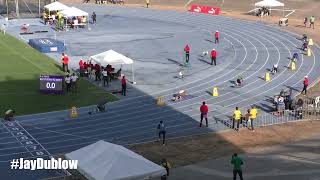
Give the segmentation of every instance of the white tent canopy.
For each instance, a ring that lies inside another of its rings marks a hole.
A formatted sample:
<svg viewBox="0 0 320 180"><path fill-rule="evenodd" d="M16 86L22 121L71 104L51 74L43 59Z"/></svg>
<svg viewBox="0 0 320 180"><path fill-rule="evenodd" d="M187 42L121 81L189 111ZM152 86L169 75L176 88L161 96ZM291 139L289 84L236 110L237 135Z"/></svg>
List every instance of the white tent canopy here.
<svg viewBox="0 0 320 180"><path fill-rule="evenodd" d="M284 7L284 3L282 3L276 0L265 0L255 3L255 6L258 7Z"/></svg>
<svg viewBox="0 0 320 180"><path fill-rule="evenodd" d="M109 50L104 52L90 57L90 59L99 64L105 67L106 66L109 64L112 65L116 65L131 64L132 66L132 83L135 84L134 77L134 71L133 64L135 62L131 59L119 53L112 50Z"/></svg>
<svg viewBox="0 0 320 180"><path fill-rule="evenodd" d="M133 64L133 60L119 53L112 50L109 50L102 53L92 56L91 55L91 59L95 61L97 63L103 65L101 66L105 66L109 64L113 65L128 64Z"/></svg>
<svg viewBox="0 0 320 180"><path fill-rule="evenodd" d="M77 150L70 153L66 154L66 158L72 160L78 160L78 170L85 176L90 180L131 180L138 180L156 177L166 174L166 170L162 167L129 150L122 146L114 144L100 140L100 141Z"/></svg>
<svg viewBox="0 0 320 180"><path fill-rule="evenodd" d="M69 8L69 7L57 1L55 2L54 2L43 7L46 9L50 11L61 11Z"/></svg>
<svg viewBox="0 0 320 180"><path fill-rule="evenodd" d="M82 16L88 16L90 15L86 12L82 10L75 7L70 7L72 8L68 8L62 11L61 10L61 14L65 17L69 17Z"/></svg>

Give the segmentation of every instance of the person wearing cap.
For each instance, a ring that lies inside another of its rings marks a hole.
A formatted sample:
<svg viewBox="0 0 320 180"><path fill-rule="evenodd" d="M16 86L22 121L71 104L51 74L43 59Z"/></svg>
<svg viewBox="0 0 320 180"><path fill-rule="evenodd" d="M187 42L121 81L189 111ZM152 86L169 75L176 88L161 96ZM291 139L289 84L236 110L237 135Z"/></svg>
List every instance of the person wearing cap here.
<svg viewBox="0 0 320 180"><path fill-rule="evenodd" d="M215 44L219 43L219 31L216 31L215 34Z"/></svg>
<svg viewBox="0 0 320 180"><path fill-rule="evenodd" d="M215 49L212 49L211 54L211 65L213 65L213 63L216 67L216 61L217 53Z"/></svg>
<svg viewBox="0 0 320 180"><path fill-rule="evenodd" d="M305 76L304 78L303 85L303 89L301 93L301 95L304 91L306 96L307 94L307 88L309 83L308 78L308 76Z"/></svg>
<svg viewBox="0 0 320 180"><path fill-rule="evenodd" d="M185 53L185 58L187 64L189 62L190 48L188 44L187 44L184 49Z"/></svg>

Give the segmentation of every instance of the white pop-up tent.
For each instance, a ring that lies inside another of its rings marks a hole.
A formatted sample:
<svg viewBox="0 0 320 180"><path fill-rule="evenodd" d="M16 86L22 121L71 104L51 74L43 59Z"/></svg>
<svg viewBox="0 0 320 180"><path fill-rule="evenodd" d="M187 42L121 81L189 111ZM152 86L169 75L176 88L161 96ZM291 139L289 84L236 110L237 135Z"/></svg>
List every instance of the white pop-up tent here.
<svg viewBox="0 0 320 180"><path fill-rule="evenodd" d="M114 144L100 140L100 141L77 150L70 153L66 154L66 158L70 160L78 160L78 169L84 176L90 180L139 180L148 179L161 176L166 174L166 170L162 167L156 164L133 152L122 146Z"/></svg>
<svg viewBox="0 0 320 180"><path fill-rule="evenodd" d="M265 0L255 3L255 6L258 7L270 7L268 8L273 7L284 7L284 3L282 3L276 0Z"/></svg>
<svg viewBox="0 0 320 180"><path fill-rule="evenodd" d="M70 7L72 8L68 8L62 11L61 10L61 14L65 17L71 17L84 16L88 17L89 15L88 13L82 10L75 7Z"/></svg>
<svg viewBox="0 0 320 180"><path fill-rule="evenodd" d="M109 50L104 52L90 57L90 59L97 63L98 64L103 66L107 66L108 64L113 65L120 65L131 64L132 66L132 83L136 84L135 83L134 78L134 69L133 64L134 66L134 61L131 59L119 53L112 50Z"/></svg>
<svg viewBox="0 0 320 180"><path fill-rule="evenodd" d="M55 2L54 2L50 4L44 6L44 8L50 12L53 11L61 11L69 8L69 7L57 1Z"/></svg>

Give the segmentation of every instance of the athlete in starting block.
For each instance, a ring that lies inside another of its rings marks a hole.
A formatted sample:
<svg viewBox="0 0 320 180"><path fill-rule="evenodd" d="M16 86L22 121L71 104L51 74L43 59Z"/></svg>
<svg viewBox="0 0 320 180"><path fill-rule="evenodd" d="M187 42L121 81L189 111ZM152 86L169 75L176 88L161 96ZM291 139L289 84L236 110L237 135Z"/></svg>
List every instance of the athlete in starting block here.
<svg viewBox="0 0 320 180"><path fill-rule="evenodd" d="M176 101L180 100L187 95L185 90L180 90L178 93L173 95L172 101Z"/></svg>

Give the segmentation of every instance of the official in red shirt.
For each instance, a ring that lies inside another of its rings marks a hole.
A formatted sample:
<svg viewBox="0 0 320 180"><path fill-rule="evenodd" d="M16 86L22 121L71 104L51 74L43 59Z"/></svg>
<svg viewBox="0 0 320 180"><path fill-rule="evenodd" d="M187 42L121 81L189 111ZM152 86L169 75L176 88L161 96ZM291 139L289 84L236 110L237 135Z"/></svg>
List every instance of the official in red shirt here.
<svg viewBox="0 0 320 180"><path fill-rule="evenodd" d="M121 94L124 96L126 96L126 80L124 75L123 78L121 80L122 89Z"/></svg>
<svg viewBox="0 0 320 180"><path fill-rule="evenodd" d="M68 72L68 66L69 60L68 56L63 53L62 54L62 60L63 70L64 72Z"/></svg>
<svg viewBox="0 0 320 180"><path fill-rule="evenodd" d="M215 44L218 43L219 43L219 31L216 31L214 35L215 37Z"/></svg>
<svg viewBox="0 0 320 180"><path fill-rule="evenodd" d="M101 75L100 72L101 74L101 69L100 65L96 64L95 65L95 71L96 69L95 74L95 81L101 81Z"/></svg>
<svg viewBox="0 0 320 180"><path fill-rule="evenodd" d="M81 58L79 62L80 76L83 77L84 75L84 63L82 59Z"/></svg>
<svg viewBox="0 0 320 180"><path fill-rule="evenodd" d="M185 53L186 63L190 62L189 61L190 49L190 48L188 44L187 44L184 49Z"/></svg>
<svg viewBox="0 0 320 180"><path fill-rule="evenodd" d="M208 112L208 107L205 103L204 101L203 103L200 107L201 119L199 127L200 126L201 128L203 119L204 117L206 121L206 127L208 127L208 120L207 116Z"/></svg>
<svg viewBox="0 0 320 180"><path fill-rule="evenodd" d="M213 63L216 67L216 61L217 53L215 49L214 48L211 52L211 65L213 65Z"/></svg>
<svg viewBox="0 0 320 180"><path fill-rule="evenodd" d="M306 96L307 92L307 88L309 83L308 78L308 76L305 76L303 83L303 89L301 93L301 95L304 91Z"/></svg>

